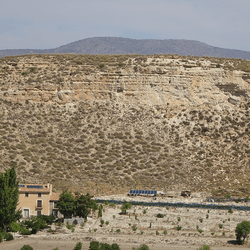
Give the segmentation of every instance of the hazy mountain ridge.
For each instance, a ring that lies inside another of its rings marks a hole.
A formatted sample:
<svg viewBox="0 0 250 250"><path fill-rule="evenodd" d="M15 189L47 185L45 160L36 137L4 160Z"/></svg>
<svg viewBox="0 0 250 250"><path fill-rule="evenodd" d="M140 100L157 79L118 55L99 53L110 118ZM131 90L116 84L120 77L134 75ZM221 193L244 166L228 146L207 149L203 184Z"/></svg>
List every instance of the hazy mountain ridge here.
<svg viewBox="0 0 250 250"><path fill-rule="evenodd" d="M135 39L112 37L97 37L93 38L88 38L77 41L52 49L39 50L37 49L18 49L0 50L0 57L9 56L28 54L52 54L57 53L94 54L140 54L144 55L163 54L171 54L199 56L221 57L228 58L239 58L249 60L250 58L250 52L246 51L220 48L208 45L199 41L175 39L158 40L154 39Z"/></svg>

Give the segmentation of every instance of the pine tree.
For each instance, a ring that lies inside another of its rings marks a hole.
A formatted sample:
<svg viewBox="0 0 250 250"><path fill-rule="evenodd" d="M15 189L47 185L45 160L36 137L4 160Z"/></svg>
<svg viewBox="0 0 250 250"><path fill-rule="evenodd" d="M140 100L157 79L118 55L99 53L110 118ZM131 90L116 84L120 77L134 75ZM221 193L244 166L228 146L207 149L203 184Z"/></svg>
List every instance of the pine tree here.
<svg viewBox="0 0 250 250"><path fill-rule="evenodd" d="M5 172L0 174L0 227L1 227L6 230L8 224L12 223L10 222L15 222L21 218L21 210L16 211L16 208L18 204L19 195L18 192L18 183L16 173L14 167Z"/></svg>

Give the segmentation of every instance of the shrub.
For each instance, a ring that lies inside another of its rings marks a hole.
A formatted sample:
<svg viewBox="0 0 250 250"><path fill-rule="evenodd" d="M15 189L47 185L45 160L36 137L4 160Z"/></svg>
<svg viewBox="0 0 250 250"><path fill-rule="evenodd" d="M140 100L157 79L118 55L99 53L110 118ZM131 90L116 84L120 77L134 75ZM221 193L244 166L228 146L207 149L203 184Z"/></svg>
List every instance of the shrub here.
<svg viewBox="0 0 250 250"><path fill-rule="evenodd" d="M219 228L222 229L223 228L223 224L219 224Z"/></svg>
<svg viewBox="0 0 250 250"><path fill-rule="evenodd" d="M228 213L232 214L233 212L231 208L228 210Z"/></svg>
<svg viewBox="0 0 250 250"><path fill-rule="evenodd" d="M25 245L19 250L33 250L33 248L29 245Z"/></svg>
<svg viewBox="0 0 250 250"><path fill-rule="evenodd" d="M142 245L138 248L133 248L133 250L149 250L149 247L145 244Z"/></svg>
<svg viewBox="0 0 250 250"><path fill-rule="evenodd" d="M156 235L159 235L159 233L160 232L156 231Z"/></svg>
<svg viewBox="0 0 250 250"><path fill-rule="evenodd" d="M81 250L82 248L82 243L80 242L78 242L75 247L74 250Z"/></svg>
<svg viewBox="0 0 250 250"><path fill-rule="evenodd" d="M90 243L89 250L120 250L120 249L119 245L115 244L117 243L110 245L106 243L100 243L97 241L93 241L91 242Z"/></svg>
<svg viewBox="0 0 250 250"><path fill-rule="evenodd" d="M159 213L157 214L157 218L163 218L165 216L163 214Z"/></svg>
<svg viewBox="0 0 250 250"><path fill-rule="evenodd" d="M94 241L90 242L89 250L99 250L99 242L97 241Z"/></svg>
<svg viewBox="0 0 250 250"><path fill-rule="evenodd" d="M179 216L178 219L179 223L181 219Z"/></svg>
<svg viewBox="0 0 250 250"><path fill-rule="evenodd" d="M103 226L104 222L104 220L100 220L101 226Z"/></svg>
<svg viewBox="0 0 250 250"><path fill-rule="evenodd" d="M20 232L19 230L20 234L26 235L30 235L31 234L30 230L29 230L25 227L21 226L20 228Z"/></svg>
<svg viewBox="0 0 250 250"><path fill-rule="evenodd" d="M235 229L236 235L236 239L239 244L244 244L245 240L250 232L250 222L248 221L242 221L241 223L237 224L236 231ZM240 239L244 238L243 239L243 240Z"/></svg>
<svg viewBox="0 0 250 250"><path fill-rule="evenodd" d="M0 244L3 240L3 237L1 233L0 234Z"/></svg>
<svg viewBox="0 0 250 250"><path fill-rule="evenodd" d="M183 228L182 227L178 225L176 229L178 231L179 231Z"/></svg>
<svg viewBox="0 0 250 250"><path fill-rule="evenodd" d="M66 224L67 229L72 229L72 227L69 223L68 220Z"/></svg>
<svg viewBox="0 0 250 250"><path fill-rule="evenodd" d="M10 241L13 240L13 235L9 233L6 233L5 237L6 241Z"/></svg>
<svg viewBox="0 0 250 250"><path fill-rule="evenodd" d="M203 245L203 246L197 249L198 250L210 250L210 247L207 245Z"/></svg>

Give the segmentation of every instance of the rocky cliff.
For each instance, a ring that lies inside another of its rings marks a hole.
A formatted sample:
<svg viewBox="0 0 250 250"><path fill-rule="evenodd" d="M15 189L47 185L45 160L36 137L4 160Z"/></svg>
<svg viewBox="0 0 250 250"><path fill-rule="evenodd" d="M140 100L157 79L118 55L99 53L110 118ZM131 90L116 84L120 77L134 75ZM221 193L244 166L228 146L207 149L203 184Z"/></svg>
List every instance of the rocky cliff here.
<svg viewBox="0 0 250 250"><path fill-rule="evenodd" d="M75 189L86 190L91 187L92 192L99 193L105 190L112 192L118 187L124 190L131 188L181 189L208 190L218 195L229 193L236 195L247 195L250 163L249 135L250 77L248 61L232 59L185 57L166 55L144 56L135 55L97 56L65 54L67 55L35 55L0 58L0 96L1 100L0 145L1 150L0 161L4 169L12 165L16 165L20 181L51 181L59 190L70 186Z"/></svg>

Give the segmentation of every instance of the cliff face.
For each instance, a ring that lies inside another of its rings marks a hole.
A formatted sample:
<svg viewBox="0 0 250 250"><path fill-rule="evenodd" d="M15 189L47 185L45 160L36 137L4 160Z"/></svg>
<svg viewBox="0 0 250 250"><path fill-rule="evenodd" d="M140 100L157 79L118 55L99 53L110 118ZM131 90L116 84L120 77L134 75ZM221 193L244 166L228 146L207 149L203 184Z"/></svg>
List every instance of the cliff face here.
<svg viewBox="0 0 250 250"><path fill-rule="evenodd" d="M0 80L5 86L1 88L0 97L5 100L16 102L24 102L28 100L34 102L47 102L57 104L62 104L93 101L108 101L133 104L138 105L159 105L164 108L168 106L183 106L187 107L205 104L210 105L231 105L245 100L250 94L250 74L239 71L229 71L222 68L215 68L215 65L209 61L202 61L197 67L197 60L184 61L181 59L168 59L160 58L157 60L149 57L140 65L134 60L124 68L120 69L116 67L108 66L101 68L94 68L90 65L71 66L67 61L59 65L54 61L33 58L29 59L24 57L15 63L2 63L2 68L6 67L7 74L3 70L0 76Z"/></svg>
<svg viewBox="0 0 250 250"><path fill-rule="evenodd" d="M219 195L229 193L237 195L247 195L250 163L249 136L250 74L244 71L227 69L246 63L223 59L173 56L168 55L154 56L124 56L33 55L0 59L0 97L1 101L0 112L1 117L0 128L0 148L3 152L0 156L0 164L5 168L13 164L17 166L19 178L23 181L51 181L60 190L68 187L100 193L104 190L112 192L112 188L138 188L177 189L207 190Z"/></svg>

